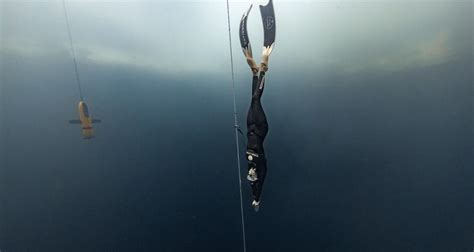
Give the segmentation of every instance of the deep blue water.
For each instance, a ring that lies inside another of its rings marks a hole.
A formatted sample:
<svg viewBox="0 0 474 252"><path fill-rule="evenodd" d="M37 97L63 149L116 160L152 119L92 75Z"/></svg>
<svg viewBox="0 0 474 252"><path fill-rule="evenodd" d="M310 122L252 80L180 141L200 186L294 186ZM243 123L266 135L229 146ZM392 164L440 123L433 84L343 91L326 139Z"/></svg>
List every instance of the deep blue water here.
<svg viewBox="0 0 474 252"><path fill-rule="evenodd" d="M232 94L227 42L225 4L179 3L102 4L70 3L71 23L85 99L93 118L101 119L103 123L95 125L96 139L83 141L78 126L67 123L77 116L78 95L60 2L46 1L39 3L3 1L0 8L0 252L35 251L220 251L243 252L237 162L235 148ZM250 187L244 179L242 186L248 252L304 251L465 252L474 250L474 109L472 31L472 3L459 1L455 4L442 1L436 4L391 2L386 4L313 4L300 1L299 5L281 2L278 11L277 47L272 55L262 102L268 118L270 130L265 142L268 170L260 212L256 213L250 208ZM238 46L235 29L233 37L238 116L243 129L250 98L251 77ZM393 60L391 67L373 66L373 59ZM178 7L183 11L166 17L167 24L160 23L160 17ZM183 41L189 31L199 33L200 37ZM235 3L232 14L248 6ZM231 21L234 30L240 17L233 14ZM307 39L314 39L315 47L307 49ZM257 35L256 39L254 55L260 54ZM241 157L243 179L245 175L245 159ZM154 59L148 63L142 53ZM240 149L244 150L244 139L240 139ZM348 68L334 68L339 64Z"/></svg>
<svg viewBox="0 0 474 252"><path fill-rule="evenodd" d="M123 67L80 66L88 75L82 80L92 115L104 121L96 127L97 139L82 141L78 127L66 123L75 116L76 99L73 85L65 81L71 78L66 59L53 58L56 67L11 56L2 67L2 165L0 171L0 243L2 251L242 251L237 172L234 146L231 89L215 76L169 78ZM474 230L473 179L472 62L465 60L407 72L366 76L339 77L327 75L317 79L306 79L269 72L263 101L271 127L266 143L269 167L261 211L255 214L250 207L250 189L243 183L248 251L469 251L472 247ZM241 120L248 105L250 79L238 78L238 108Z"/></svg>

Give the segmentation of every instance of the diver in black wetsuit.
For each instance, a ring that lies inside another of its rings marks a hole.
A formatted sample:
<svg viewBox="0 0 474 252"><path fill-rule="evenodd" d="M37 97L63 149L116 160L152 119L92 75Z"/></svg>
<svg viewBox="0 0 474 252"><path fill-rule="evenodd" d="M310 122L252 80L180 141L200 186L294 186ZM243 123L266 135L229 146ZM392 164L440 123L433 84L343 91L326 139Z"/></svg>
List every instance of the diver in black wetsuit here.
<svg viewBox="0 0 474 252"><path fill-rule="evenodd" d="M260 79L256 75L253 76L252 89L252 97L247 119L247 140L248 138L247 146L248 174L247 178L251 184L254 200L252 204L254 208L258 208L260 201L260 196L267 170L267 166L263 143L268 131L268 124L261 102L261 98L263 93L265 81L264 76Z"/></svg>
<svg viewBox="0 0 474 252"><path fill-rule="evenodd" d="M264 31L264 45L262 53L262 60L260 66L257 65L252 56L252 51L248 36L247 27L247 19L252 6L245 12L241 20L239 30L239 34L242 50L251 69L253 74L252 89L252 97L247 119L247 137L248 141L246 154L248 163L248 174L247 178L250 182L252 188L253 198L252 206L258 212L263 184L266 176L267 168L267 163L263 144L268 131L268 124L261 102L261 98L263 93L265 82L265 74L268 70L268 60L274 46L276 29L275 26L275 17L272 0L269 0L268 4L260 7Z"/></svg>

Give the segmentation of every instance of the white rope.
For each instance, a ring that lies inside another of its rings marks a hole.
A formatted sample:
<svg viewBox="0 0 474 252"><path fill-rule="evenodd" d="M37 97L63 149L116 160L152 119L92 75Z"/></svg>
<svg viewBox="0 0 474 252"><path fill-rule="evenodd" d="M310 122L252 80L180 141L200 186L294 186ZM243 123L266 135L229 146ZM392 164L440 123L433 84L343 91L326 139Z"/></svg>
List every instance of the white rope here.
<svg viewBox="0 0 474 252"><path fill-rule="evenodd" d="M79 76L75 53L72 40L67 12L65 1L65 0L62 1L63 6L64 14L67 28L70 45L71 50L73 59L74 66L76 77L77 83L81 101L83 101L83 96L81 84Z"/></svg>
<svg viewBox="0 0 474 252"><path fill-rule="evenodd" d="M238 171L239 185L240 197L241 219L242 227L243 247L243 251L246 252L246 244L245 225L243 208L242 189L241 167L240 164L239 140L238 129L239 129L238 122L237 113L235 85L234 70L233 60L232 45L231 28L230 23L229 0L227 0L227 14L229 42L231 74L232 76L232 88L233 100L234 122L235 137L236 151L237 163Z"/></svg>

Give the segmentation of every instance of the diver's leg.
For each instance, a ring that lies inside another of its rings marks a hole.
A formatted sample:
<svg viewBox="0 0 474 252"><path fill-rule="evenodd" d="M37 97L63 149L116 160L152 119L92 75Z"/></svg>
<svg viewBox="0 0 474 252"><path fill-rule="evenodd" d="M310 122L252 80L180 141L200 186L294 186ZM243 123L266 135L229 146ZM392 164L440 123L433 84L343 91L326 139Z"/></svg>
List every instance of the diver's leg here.
<svg viewBox="0 0 474 252"><path fill-rule="evenodd" d="M266 116L259 97L255 96L253 96L247 119L247 127L250 132L247 133L252 133L252 132L258 136L261 139L262 145L268 131L268 124ZM251 124L248 123L251 122Z"/></svg>
<svg viewBox="0 0 474 252"><path fill-rule="evenodd" d="M248 130L252 128L249 126L255 124L255 119L253 105L253 96L255 92L258 82L258 76L253 76L252 85L252 95L251 104L248 111L247 118L247 126Z"/></svg>
<svg viewBox="0 0 474 252"><path fill-rule="evenodd" d="M253 94L256 89L258 82L259 79L258 76L254 75L252 81L252 96Z"/></svg>
<svg viewBox="0 0 474 252"><path fill-rule="evenodd" d="M255 86L253 86L252 93L253 96L257 96L260 99L263 94L264 89L265 85L265 73L263 72L261 72L259 78L258 76L257 85Z"/></svg>
<svg viewBox="0 0 474 252"><path fill-rule="evenodd" d="M248 134L251 133L257 134L261 139L262 143L268 131L268 125L266 116L263 108L261 102L261 97L263 93L264 85L264 78L260 79L256 82L256 77L254 77L253 85L253 90L250 108L249 109L247 119L247 124Z"/></svg>

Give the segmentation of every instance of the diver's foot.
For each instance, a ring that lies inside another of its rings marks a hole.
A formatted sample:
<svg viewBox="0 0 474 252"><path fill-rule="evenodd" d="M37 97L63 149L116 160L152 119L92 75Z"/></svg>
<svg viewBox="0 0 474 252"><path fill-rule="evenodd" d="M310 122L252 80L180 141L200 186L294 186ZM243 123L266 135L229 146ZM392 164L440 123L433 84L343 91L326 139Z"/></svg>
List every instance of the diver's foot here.
<svg viewBox="0 0 474 252"><path fill-rule="evenodd" d="M254 208L255 212L258 212L259 210L259 206L260 202L259 201L255 201L255 199L252 203L252 207Z"/></svg>
<svg viewBox="0 0 474 252"><path fill-rule="evenodd" d="M254 181L258 180L257 174L255 168L251 168L248 173L247 178L250 182L256 182Z"/></svg>

